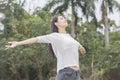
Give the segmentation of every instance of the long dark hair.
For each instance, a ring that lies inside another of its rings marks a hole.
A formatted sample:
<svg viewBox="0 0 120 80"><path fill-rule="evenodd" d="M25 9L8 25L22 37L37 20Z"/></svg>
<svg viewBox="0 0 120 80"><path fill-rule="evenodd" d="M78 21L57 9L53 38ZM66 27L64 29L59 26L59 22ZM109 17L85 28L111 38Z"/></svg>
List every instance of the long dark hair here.
<svg viewBox="0 0 120 80"><path fill-rule="evenodd" d="M59 16L61 15L56 15L52 18L51 25L51 33L56 32L58 33L58 29L56 25L55 26L55 22L59 21L58 20L58 16ZM52 46L53 45L49 44L49 49L51 54L52 52L52 56L55 57L54 50L53 52Z"/></svg>

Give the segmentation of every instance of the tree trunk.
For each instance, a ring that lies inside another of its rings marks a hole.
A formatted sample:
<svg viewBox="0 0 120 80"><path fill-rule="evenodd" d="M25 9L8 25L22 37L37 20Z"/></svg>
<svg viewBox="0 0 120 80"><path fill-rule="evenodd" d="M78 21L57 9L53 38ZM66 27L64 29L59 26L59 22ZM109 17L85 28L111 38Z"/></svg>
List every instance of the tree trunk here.
<svg viewBox="0 0 120 80"><path fill-rule="evenodd" d="M104 32L105 38L105 48L108 48L109 46L109 32L108 21L108 17L106 16L104 16L104 24L105 28Z"/></svg>
<svg viewBox="0 0 120 80"><path fill-rule="evenodd" d="M72 9L72 15L71 28L71 35L74 39L76 35L75 34L75 16L74 18L75 10L75 5L73 0L71 1L72 7L71 5Z"/></svg>
<svg viewBox="0 0 120 80"><path fill-rule="evenodd" d="M75 34L75 28L74 21L71 21L71 35L74 39L76 35Z"/></svg>
<svg viewBox="0 0 120 80"><path fill-rule="evenodd" d="M40 66L38 69L38 80L43 80L42 72Z"/></svg>
<svg viewBox="0 0 120 80"><path fill-rule="evenodd" d="M108 48L109 46L109 33L108 22L107 9L106 4L105 6L105 1L103 0L102 5L102 19L104 26L105 29L104 30L105 42L105 48Z"/></svg>
<svg viewBox="0 0 120 80"><path fill-rule="evenodd" d="M91 65L92 75L92 79L95 80L94 77L94 54L92 54L92 58Z"/></svg>

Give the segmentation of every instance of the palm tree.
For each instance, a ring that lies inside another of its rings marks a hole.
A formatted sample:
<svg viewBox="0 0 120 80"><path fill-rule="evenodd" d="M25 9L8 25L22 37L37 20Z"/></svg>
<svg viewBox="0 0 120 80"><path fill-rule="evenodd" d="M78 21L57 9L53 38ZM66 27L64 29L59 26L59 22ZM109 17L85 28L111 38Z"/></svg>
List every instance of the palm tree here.
<svg viewBox="0 0 120 80"><path fill-rule="evenodd" d="M104 25L105 29L104 31L105 37L105 48L108 48L109 44L109 30L108 17L108 9L110 13L111 11L113 14L113 9L116 8L120 11L120 5L117 1L113 0L102 0L101 8L102 14L102 21Z"/></svg>
<svg viewBox="0 0 120 80"><path fill-rule="evenodd" d="M88 18L88 16L93 16L93 14L95 18L94 12L94 8L95 8L94 4L94 0L60 0L62 1L58 0L51 0L51 1L47 3L45 7L44 6L43 10L50 10L54 8L53 13L52 11L53 14L60 13L61 13L69 9L70 6L72 15L71 18L72 16L71 27L71 33L72 37L76 38L75 37L75 26L77 25L78 19L78 9L81 9L83 14L87 16L85 17ZM91 6L92 4L92 8ZM58 7L55 7L56 6Z"/></svg>

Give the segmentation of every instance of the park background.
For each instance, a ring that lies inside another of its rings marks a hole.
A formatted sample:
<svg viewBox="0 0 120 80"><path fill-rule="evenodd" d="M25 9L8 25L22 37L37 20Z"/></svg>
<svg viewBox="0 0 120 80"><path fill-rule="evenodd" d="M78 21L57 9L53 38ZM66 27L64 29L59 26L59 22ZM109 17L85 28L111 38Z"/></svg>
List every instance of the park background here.
<svg viewBox="0 0 120 80"><path fill-rule="evenodd" d="M30 1L28 0L0 0L0 12L5 14L5 19L1 18L0 23L5 25L3 30L1 27L0 34L0 80L54 80L54 79L56 75L56 60L49 52L48 44L36 44L20 46L13 49L5 50L5 45L6 45L8 41L19 41L27 39L33 37L44 35L50 33L50 25L52 17L56 14L62 14L67 18L69 25L67 28L67 32L70 33L73 38L74 38L78 41L86 48L87 52L85 55L80 55L81 80L120 80L120 31L119 16L115 19L110 18L109 16L120 12L120 4L118 1L114 0L47 0L43 7L35 7L31 10L32 9L28 7L26 10L27 1ZM100 9L100 13L98 14L97 15L95 11L96 9ZM38 4L43 5L42 0ZM97 17L97 16L100 16L99 21ZM97 7L96 3L100 5ZM100 4L98 3L101 2Z"/></svg>

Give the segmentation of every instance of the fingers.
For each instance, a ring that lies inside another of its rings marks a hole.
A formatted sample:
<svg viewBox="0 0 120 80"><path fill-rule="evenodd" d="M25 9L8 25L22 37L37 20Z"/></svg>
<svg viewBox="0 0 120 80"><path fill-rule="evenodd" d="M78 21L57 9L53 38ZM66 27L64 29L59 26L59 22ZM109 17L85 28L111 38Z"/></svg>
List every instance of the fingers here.
<svg viewBox="0 0 120 80"><path fill-rule="evenodd" d="M5 46L5 50L9 49L10 47L11 46L7 45Z"/></svg>
<svg viewBox="0 0 120 80"><path fill-rule="evenodd" d="M86 53L86 51L83 47L83 52Z"/></svg>
<svg viewBox="0 0 120 80"><path fill-rule="evenodd" d="M7 46L6 44L5 46L5 50L16 47L14 45L15 42L8 42Z"/></svg>
<svg viewBox="0 0 120 80"><path fill-rule="evenodd" d="M7 45L5 46L6 48L4 49L8 50L6 49L12 48L11 45Z"/></svg>
<svg viewBox="0 0 120 80"><path fill-rule="evenodd" d="M81 54L85 54L86 53L82 50L81 49Z"/></svg>
<svg viewBox="0 0 120 80"><path fill-rule="evenodd" d="M85 54L86 52L87 51L83 48L80 49L81 54Z"/></svg>

